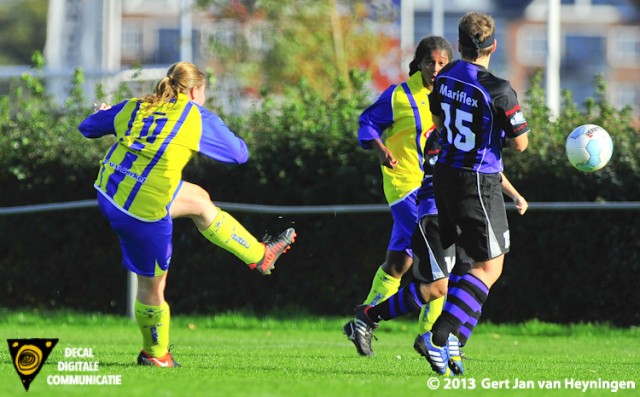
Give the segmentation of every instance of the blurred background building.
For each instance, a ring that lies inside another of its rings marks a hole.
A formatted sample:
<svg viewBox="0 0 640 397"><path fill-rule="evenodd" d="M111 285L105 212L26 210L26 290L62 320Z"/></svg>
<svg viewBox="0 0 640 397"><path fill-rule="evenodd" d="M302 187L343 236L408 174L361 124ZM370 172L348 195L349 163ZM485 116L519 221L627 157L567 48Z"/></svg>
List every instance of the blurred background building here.
<svg viewBox="0 0 640 397"><path fill-rule="evenodd" d="M232 19L216 1L203 8L197 7L193 0L40 0L47 9L45 57L46 65L43 72L53 93L63 97L67 91L70 73L77 67L82 67L87 76L87 92L91 92L97 82L102 82L108 92L120 82L135 78L156 80L162 76L168 65L179 60L190 60L199 65L220 68L215 55L211 50L211 42L227 43L232 46L239 35L252 37L248 41L258 54L269 48L273 29L261 13L244 12L244 20ZM492 60L491 67L494 72L510 80L519 95L523 95L533 74L538 70L546 70L548 63L548 25L550 0L368 0L367 5L392 16L396 23L380 26L380 34L388 36L397 47L392 51L386 49L371 56L379 59L372 73L374 90L381 90L389 84L404 78L414 47L421 38L430 34L441 34L456 44L458 19L468 10L490 13L496 19L499 47ZM557 0L559 4L559 88L571 91L577 104L596 93L593 83L595 74L602 74L608 84L610 99L615 107L632 106L637 110L640 99L640 1L626 0ZM219 79L216 83L223 96L236 96L243 88L231 79ZM0 57L0 79L23 72L27 66L3 64ZM250 11L259 1L228 0L228 5ZM7 5L18 0L2 0Z"/></svg>

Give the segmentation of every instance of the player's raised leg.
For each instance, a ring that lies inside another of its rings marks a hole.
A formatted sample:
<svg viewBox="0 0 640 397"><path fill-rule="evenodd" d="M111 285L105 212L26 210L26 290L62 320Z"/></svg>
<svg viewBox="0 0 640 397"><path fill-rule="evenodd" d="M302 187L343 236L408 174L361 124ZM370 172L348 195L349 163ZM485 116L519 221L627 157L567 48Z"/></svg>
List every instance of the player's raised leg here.
<svg viewBox="0 0 640 397"><path fill-rule="evenodd" d="M291 244L295 241L296 233L293 228L289 228L276 237L267 236L261 243L230 214L220 209L213 204L208 193L198 185L183 181L177 195L170 208L170 213L173 218L186 217L190 218L203 236L216 245L232 253L251 268L257 270L263 274L270 274L278 258L289 249Z"/></svg>

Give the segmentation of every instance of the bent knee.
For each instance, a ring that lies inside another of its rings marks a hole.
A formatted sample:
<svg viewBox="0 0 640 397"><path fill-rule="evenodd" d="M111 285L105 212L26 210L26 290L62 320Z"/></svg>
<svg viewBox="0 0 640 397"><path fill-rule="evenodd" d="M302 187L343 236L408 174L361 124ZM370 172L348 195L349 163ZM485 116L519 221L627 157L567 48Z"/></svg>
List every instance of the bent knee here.
<svg viewBox="0 0 640 397"><path fill-rule="evenodd" d="M190 197L195 200L211 201L209 193L205 189L198 185L191 183L187 182L183 182L183 185L180 192L183 192Z"/></svg>
<svg viewBox="0 0 640 397"><path fill-rule="evenodd" d="M448 288L448 279L444 278L431 283L425 284L421 284L420 290L424 298L429 301L443 297L447 294Z"/></svg>

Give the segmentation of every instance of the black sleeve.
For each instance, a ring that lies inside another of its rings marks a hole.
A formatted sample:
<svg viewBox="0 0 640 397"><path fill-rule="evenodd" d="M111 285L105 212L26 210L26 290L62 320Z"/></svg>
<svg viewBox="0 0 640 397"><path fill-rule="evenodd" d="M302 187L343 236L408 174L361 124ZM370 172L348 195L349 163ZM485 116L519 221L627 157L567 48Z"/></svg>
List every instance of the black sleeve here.
<svg viewBox="0 0 640 397"><path fill-rule="evenodd" d="M504 80L504 84L499 91L500 93L493 98L493 103L498 121L502 129L504 130L507 137L512 138L516 137L529 131L528 125L523 113L522 112L515 92L509 83Z"/></svg>

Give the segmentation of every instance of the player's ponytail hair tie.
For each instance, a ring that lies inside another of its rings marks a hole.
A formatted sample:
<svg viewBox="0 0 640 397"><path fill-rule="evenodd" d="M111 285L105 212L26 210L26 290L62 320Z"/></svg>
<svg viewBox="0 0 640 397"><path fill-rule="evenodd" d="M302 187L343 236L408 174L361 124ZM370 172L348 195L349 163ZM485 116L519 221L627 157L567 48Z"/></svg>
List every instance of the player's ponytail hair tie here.
<svg viewBox="0 0 640 397"><path fill-rule="evenodd" d="M465 47L478 50L488 48L492 46L494 42L495 36L495 32L492 32L485 40L481 41L479 32L474 35L472 35L466 32L459 28L459 36L460 44Z"/></svg>
<svg viewBox="0 0 640 397"><path fill-rule="evenodd" d="M169 87L170 88L172 92L172 96L177 98L179 92L181 92L180 84L178 82L172 75L167 75L165 78L167 79Z"/></svg>

